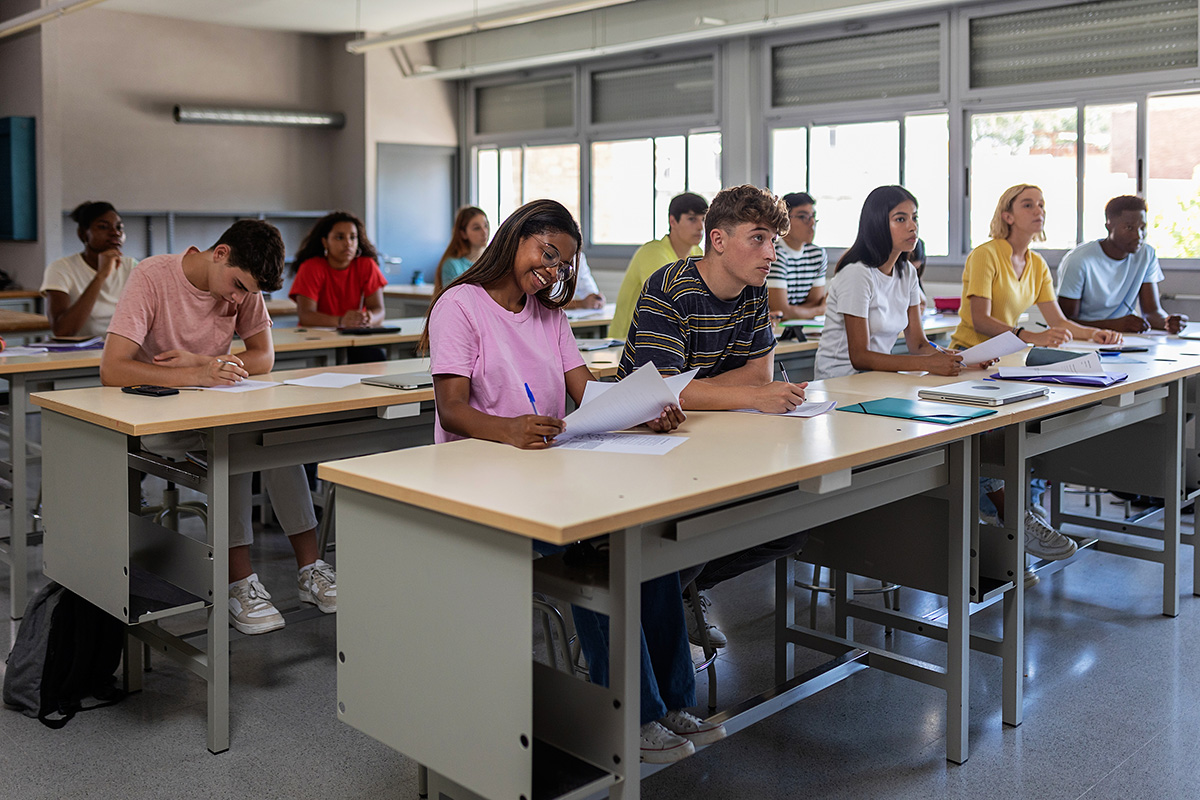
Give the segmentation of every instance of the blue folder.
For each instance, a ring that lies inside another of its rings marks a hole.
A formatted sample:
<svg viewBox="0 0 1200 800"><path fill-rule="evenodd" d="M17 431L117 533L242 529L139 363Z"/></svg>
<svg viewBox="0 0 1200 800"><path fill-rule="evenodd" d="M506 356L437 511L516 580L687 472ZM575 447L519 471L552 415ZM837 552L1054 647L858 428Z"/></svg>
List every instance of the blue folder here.
<svg viewBox="0 0 1200 800"><path fill-rule="evenodd" d="M940 403L921 400L911 400L891 397L859 403L836 406L838 411L882 416L948 425L995 414L995 409L965 407L960 405Z"/></svg>

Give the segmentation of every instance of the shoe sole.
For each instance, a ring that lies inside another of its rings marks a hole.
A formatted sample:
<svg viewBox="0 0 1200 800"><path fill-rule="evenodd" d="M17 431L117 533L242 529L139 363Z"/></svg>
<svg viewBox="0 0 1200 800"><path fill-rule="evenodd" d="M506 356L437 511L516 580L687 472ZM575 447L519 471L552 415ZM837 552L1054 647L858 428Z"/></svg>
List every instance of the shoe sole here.
<svg viewBox="0 0 1200 800"><path fill-rule="evenodd" d="M695 754L695 748L692 741L686 739L685 744L668 750L641 750L641 759L642 763L661 764L674 763Z"/></svg>
<svg viewBox="0 0 1200 800"><path fill-rule="evenodd" d="M692 743L696 747L708 745L724 739L727 735L723 725L719 727L690 734L676 731L672 731L677 735L683 737Z"/></svg>
<svg viewBox="0 0 1200 800"><path fill-rule="evenodd" d="M710 638L709 644L715 649L721 649L727 646L727 640L719 642L715 642ZM689 641L690 643L699 647L703 647L704 643L697 638L692 638L689 634Z"/></svg>
<svg viewBox="0 0 1200 800"><path fill-rule="evenodd" d="M302 604L314 605L323 613L329 614L336 613L337 608L336 603L323 605L316 600L308 593L302 592L298 594L299 600Z"/></svg>
<svg viewBox="0 0 1200 800"><path fill-rule="evenodd" d="M1063 560L1072 557L1078 551L1077 547L1070 550L1064 553L1055 553L1039 552L1031 550L1027 546L1026 553L1038 559L1050 561Z"/></svg>
<svg viewBox="0 0 1200 800"><path fill-rule="evenodd" d="M257 635L270 632L281 629L285 626L285 622L282 618L277 622L258 623L250 624L240 622L231 616L230 619L230 624L241 633L248 635Z"/></svg>

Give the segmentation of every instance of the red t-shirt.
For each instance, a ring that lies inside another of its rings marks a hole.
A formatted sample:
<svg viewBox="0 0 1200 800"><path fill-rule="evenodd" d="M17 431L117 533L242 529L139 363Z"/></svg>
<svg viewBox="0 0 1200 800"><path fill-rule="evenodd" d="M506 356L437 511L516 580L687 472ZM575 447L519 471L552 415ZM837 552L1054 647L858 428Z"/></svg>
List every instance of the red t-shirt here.
<svg viewBox="0 0 1200 800"><path fill-rule="evenodd" d="M348 311L362 308L363 298L368 297L388 283L375 260L362 256L356 257L345 270L332 269L324 256L310 258L301 264L289 292L290 298L294 300L298 296L305 296L317 302L317 312L339 317Z"/></svg>

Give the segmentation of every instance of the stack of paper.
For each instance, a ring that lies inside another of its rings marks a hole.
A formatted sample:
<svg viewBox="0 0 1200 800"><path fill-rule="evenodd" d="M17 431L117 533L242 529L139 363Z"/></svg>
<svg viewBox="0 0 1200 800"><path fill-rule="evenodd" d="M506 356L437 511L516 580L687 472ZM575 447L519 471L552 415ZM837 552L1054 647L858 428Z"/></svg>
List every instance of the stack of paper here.
<svg viewBox="0 0 1200 800"><path fill-rule="evenodd" d="M1127 373L1108 373L1102 367L1099 354L1095 352L1090 352L1073 359L1034 367L1001 367L993 377L1004 379L1029 381L1082 386L1108 386L1126 379Z"/></svg>
<svg viewBox="0 0 1200 800"><path fill-rule="evenodd" d="M588 382L580 407L565 418L565 431L556 438L564 440L577 436L623 430L657 418L665 407L679 404L679 394L696 374L696 370L664 380L652 363L648 362L618 383Z"/></svg>

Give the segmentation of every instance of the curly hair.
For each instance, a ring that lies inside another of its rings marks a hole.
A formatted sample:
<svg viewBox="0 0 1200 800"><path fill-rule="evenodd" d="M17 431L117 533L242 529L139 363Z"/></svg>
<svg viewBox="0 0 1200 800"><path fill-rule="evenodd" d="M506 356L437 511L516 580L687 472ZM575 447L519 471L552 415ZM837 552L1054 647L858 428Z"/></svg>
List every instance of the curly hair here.
<svg viewBox="0 0 1200 800"><path fill-rule="evenodd" d="M746 184L721 190L714 198L708 209L704 223L706 238L709 242L713 230L720 229L728 233L738 224L749 222L763 225L775 231L780 236L786 235L790 227L787 208L784 202L767 190L753 185Z"/></svg>

